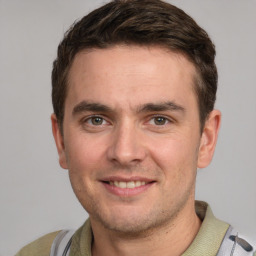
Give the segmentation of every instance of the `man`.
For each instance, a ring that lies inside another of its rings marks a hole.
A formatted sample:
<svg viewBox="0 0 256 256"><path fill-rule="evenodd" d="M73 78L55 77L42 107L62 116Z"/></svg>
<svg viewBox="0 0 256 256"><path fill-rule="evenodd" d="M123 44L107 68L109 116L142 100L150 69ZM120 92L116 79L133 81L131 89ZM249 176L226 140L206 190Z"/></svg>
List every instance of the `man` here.
<svg viewBox="0 0 256 256"><path fill-rule="evenodd" d="M81 204L89 214L89 218L82 227L73 234L67 231L51 233L23 248L17 255L69 255L75 256L156 255L252 255L255 248L241 237L226 223L216 219L205 202L195 202L195 184L197 169L206 167L212 159L217 139L221 116L220 112L214 109L217 86L217 72L214 60L215 56L214 46L206 32L196 24L194 20L181 10L169 4L156 0L121 0L111 2L92 12L75 24L66 34L58 49L58 56L53 65L52 80L52 96L54 113L51 117L53 133L57 148L61 167L69 170L70 180L74 191Z"/></svg>

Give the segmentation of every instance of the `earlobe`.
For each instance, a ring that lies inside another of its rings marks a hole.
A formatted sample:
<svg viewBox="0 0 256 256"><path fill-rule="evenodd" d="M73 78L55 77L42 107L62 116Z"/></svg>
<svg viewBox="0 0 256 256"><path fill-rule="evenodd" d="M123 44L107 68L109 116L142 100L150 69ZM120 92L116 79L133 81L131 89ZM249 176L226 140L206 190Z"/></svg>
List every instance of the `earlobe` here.
<svg viewBox="0 0 256 256"><path fill-rule="evenodd" d="M55 142L57 149L59 157L59 162L60 166L64 169L67 169L67 162L66 158L64 142L62 133L61 132L57 119L55 114L52 114L51 117L52 131L55 141Z"/></svg>
<svg viewBox="0 0 256 256"><path fill-rule="evenodd" d="M203 168L207 167L210 163L213 157L215 148L217 141L221 120L221 114L219 110L213 110L209 115L205 123L201 138L198 156L198 160L197 167L199 168Z"/></svg>

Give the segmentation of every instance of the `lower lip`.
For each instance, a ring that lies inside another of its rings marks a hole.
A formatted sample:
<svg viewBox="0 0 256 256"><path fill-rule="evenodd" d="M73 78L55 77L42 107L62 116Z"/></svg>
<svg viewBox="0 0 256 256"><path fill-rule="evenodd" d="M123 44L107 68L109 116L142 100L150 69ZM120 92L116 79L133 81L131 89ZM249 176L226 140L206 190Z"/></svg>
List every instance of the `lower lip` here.
<svg viewBox="0 0 256 256"><path fill-rule="evenodd" d="M138 195L144 192L152 186L156 182L152 182L138 187L132 188L120 188L113 185L108 184L103 182L104 187L110 192L115 195L125 197L129 197Z"/></svg>

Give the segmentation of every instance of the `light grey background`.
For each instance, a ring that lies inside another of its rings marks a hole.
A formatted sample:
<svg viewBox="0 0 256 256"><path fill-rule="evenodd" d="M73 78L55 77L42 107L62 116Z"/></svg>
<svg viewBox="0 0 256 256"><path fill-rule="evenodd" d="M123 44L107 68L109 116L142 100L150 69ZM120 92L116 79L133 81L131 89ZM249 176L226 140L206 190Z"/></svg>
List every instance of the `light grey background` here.
<svg viewBox="0 0 256 256"><path fill-rule="evenodd" d="M83 223L87 215L77 201L70 186L67 173L59 167L57 154L51 133L50 116L52 111L50 95L51 91L50 77L52 62L56 55L57 46L67 28L77 19L100 5L102 1L72 0L0 0L0 166L0 205L1 209L0 222L0 256L13 255L16 251L27 243L46 233L64 228L77 228ZM195 18L197 22L207 30L217 46L217 63L219 71L219 86L217 106L223 113L222 126L215 156L212 165L204 170L199 170L197 192L197 198L208 201L218 217L231 223L244 233L256 240L256 188L255 184L256 176L256 22L256 0L178 0L169 2L175 3Z"/></svg>

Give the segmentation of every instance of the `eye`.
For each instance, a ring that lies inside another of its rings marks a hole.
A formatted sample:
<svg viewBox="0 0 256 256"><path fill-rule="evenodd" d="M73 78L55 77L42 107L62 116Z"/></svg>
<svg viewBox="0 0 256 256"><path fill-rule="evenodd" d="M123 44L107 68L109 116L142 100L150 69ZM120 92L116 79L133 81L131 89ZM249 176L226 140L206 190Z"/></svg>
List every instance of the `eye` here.
<svg viewBox="0 0 256 256"><path fill-rule="evenodd" d="M160 116L155 116L157 117L153 117L149 122L151 125L155 125L160 126L165 125L169 122L170 122L167 118Z"/></svg>
<svg viewBox="0 0 256 256"><path fill-rule="evenodd" d="M92 116L88 118L85 120L85 124L86 123L92 126L99 126L107 124L107 122L103 117L97 116Z"/></svg>
<svg viewBox="0 0 256 256"><path fill-rule="evenodd" d="M168 121L166 118L162 117L156 117L152 118L154 119L154 124L157 125L165 125Z"/></svg>
<svg viewBox="0 0 256 256"><path fill-rule="evenodd" d="M83 131L91 133L95 133L99 132L104 131L112 126L112 122L106 117L100 115L96 115L92 114L94 115L89 115L81 119L80 119L79 123L80 123L79 125Z"/></svg>
<svg viewBox="0 0 256 256"><path fill-rule="evenodd" d="M91 117L90 120L91 124L96 125L102 125L104 121L104 119L100 117L96 117L98 116L94 117Z"/></svg>

